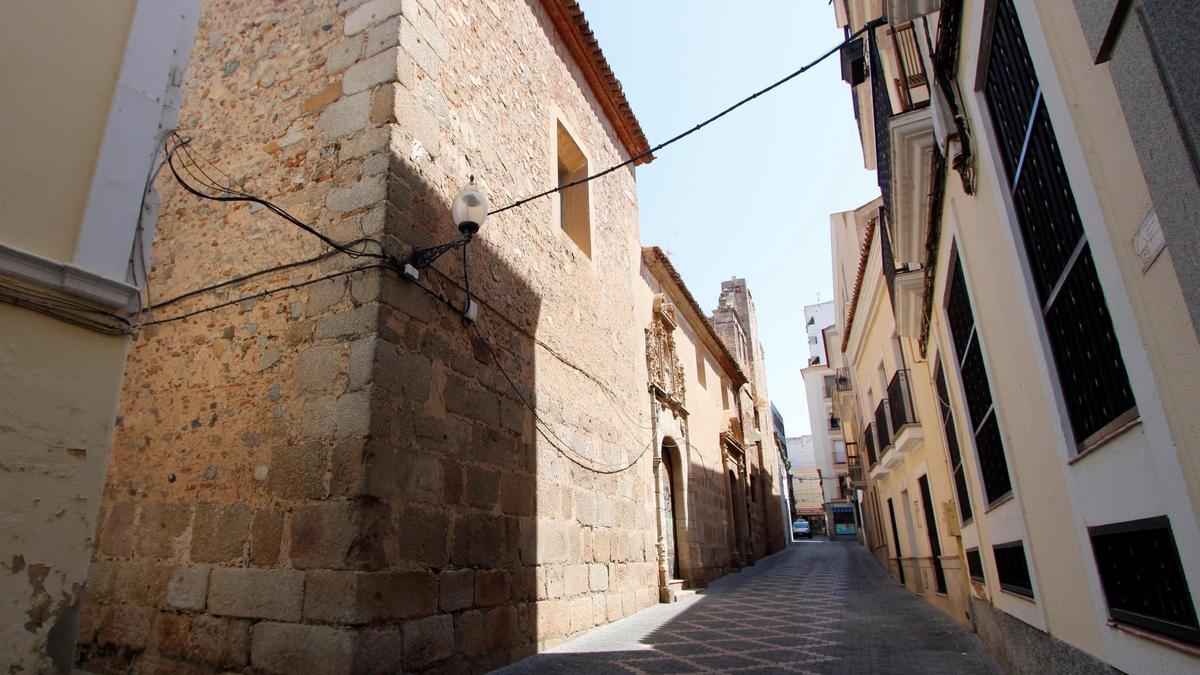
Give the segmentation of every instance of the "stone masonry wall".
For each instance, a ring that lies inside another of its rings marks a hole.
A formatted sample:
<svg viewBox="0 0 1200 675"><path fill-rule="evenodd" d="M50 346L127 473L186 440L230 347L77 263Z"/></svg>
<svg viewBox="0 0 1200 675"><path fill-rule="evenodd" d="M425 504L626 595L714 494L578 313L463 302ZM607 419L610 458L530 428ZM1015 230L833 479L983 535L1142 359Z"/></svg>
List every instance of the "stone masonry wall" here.
<svg viewBox="0 0 1200 675"><path fill-rule="evenodd" d="M648 409L641 319L633 311L639 256L634 172L625 169L591 185L593 230L590 260L556 225L549 198L490 219L469 249L471 289L481 307L477 333L450 308L393 274L373 267L310 283L372 261L340 255L189 298L154 312L158 320L223 302L229 305L141 331L130 356L80 632L77 660L93 671L393 672L401 670L483 671L656 602L656 529L650 453L643 453ZM220 169L209 174L276 202L338 241L377 237L395 255L457 237L448 215L450 199L473 173L497 205L553 184L555 116L566 119L596 167L621 161L624 150L537 3L368 0L268 3L215 0L206 4L187 77L181 127ZM154 300L325 251L322 243L256 206L199 201L165 177L151 281ZM421 277L458 307L464 302L461 259L455 251ZM540 434L520 396L536 406L546 430ZM250 300L234 300L289 284L305 284Z"/></svg>

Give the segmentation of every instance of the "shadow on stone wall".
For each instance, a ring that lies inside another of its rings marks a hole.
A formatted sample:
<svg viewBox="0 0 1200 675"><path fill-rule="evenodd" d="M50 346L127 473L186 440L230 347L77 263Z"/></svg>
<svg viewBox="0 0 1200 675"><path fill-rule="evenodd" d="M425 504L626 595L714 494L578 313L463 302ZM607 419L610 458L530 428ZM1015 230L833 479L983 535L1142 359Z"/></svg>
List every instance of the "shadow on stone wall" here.
<svg viewBox="0 0 1200 675"><path fill-rule="evenodd" d="M413 284L390 273L383 275L370 441L364 454L364 493L381 504L393 529L379 537L383 564L436 577L438 599L435 613L404 624L405 671L433 665L449 670L486 671L535 652L537 643L536 433L532 414L521 399L534 405L535 378L533 334L541 302L517 271L495 253L482 236L468 246L471 294L482 309L474 326L454 312L466 304L461 251L448 253L422 275L421 283L443 295L452 307L439 302ZM449 216L449 203L404 160L393 158L389 180L388 238L422 247L452 240L459 236ZM361 656L373 664L372 648L367 644Z"/></svg>

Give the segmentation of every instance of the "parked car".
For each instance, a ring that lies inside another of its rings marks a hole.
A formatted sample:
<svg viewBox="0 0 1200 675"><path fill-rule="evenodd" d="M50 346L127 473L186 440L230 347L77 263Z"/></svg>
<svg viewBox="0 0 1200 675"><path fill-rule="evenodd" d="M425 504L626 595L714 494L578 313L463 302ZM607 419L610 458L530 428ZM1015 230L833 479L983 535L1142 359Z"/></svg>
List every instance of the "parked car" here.
<svg viewBox="0 0 1200 675"><path fill-rule="evenodd" d="M794 538L807 538L811 539L813 535L808 521L802 519L798 519L793 524L792 530Z"/></svg>

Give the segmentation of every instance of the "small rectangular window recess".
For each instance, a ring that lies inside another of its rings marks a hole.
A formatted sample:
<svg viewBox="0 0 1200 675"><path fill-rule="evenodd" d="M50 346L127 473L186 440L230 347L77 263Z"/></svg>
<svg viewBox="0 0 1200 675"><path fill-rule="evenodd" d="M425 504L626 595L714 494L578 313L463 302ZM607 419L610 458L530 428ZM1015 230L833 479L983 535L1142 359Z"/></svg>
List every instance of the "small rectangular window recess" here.
<svg viewBox="0 0 1200 675"><path fill-rule="evenodd" d="M1169 521L1166 516L1155 517L1090 527L1088 531L1110 617L1118 623L1132 626L1192 644L1200 644L1200 626Z"/></svg>
<svg viewBox="0 0 1200 675"><path fill-rule="evenodd" d="M557 184L559 188L559 225L589 259L592 255L591 240L589 191L589 183L565 187L588 176L588 161L579 145L559 120L557 124Z"/></svg>
<svg viewBox="0 0 1200 675"><path fill-rule="evenodd" d="M722 394L722 400L723 410L729 410L729 391L727 386L722 382L721 392Z"/></svg>
<svg viewBox="0 0 1200 675"><path fill-rule="evenodd" d="M985 582L985 574L981 555L979 550L977 548L966 550L966 558L970 579L980 582Z"/></svg>
<svg viewBox="0 0 1200 675"><path fill-rule="evenodd" d="M697 378L701 387L707 389L706 374L706 365L704 355L697 349L696 356L696 362Z"/></svg>
<svg viewBox="0 0 1200 675"><path fill-rule="evenodd" d="M1002 590L1031 599L1035 598L1022 540L1018 540L993 546L993 554L999 582Z"/></svg>

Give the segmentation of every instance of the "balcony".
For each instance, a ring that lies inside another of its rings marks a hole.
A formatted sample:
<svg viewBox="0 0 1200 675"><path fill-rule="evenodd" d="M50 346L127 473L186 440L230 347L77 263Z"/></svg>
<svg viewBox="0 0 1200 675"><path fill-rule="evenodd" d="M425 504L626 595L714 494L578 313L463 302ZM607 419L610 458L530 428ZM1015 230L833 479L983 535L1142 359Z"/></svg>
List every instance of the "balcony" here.
<svg viewBox="0 0 1200 675"><path fill-rule="evenodd" d="M852 390L849 371L849 368L837 368L835 378L837 391L842 392L848 392Z"/></svg>
<svg viewBox="0 0 1200 675"><path fill-rule="evenodd" d="M878 458L876 451L875 441L875 437L872 424L868 424L863 431L862 436L867 457L869 467L873 467L877 464Z"/></svg>
<svg viewBox="0 0 1200 675"><path fill-rule="evenodd" d="M899 454L906 454L918 448L923 440L923 431L917 418L910 385L910 372L906 369L900 369L894 374L888 386L888 411L892 427L892 444Z"/></svg>
<svg viewBox="0 0 1200 675"><path fill-rule="evenodd" d="M835 415L830 415L828 419L828 428L830 432L841 432L842 430L841 418Z"/></svg>
<svg viewBox="0 0 1200 675"><path fill-rule="evenodd" d="M860 458L856 455L848 455L847 472L853 484L857 487L865 483L865 478L863 468L860 462Z"/></svg>
<svg viewBox="0 0 1200 675"><path fill-rule="evenodd" d="M878 438L878 446L882 454L893 442L890 435L891 427L889 416L889 408L888 399L882 399L879 403L874 414L874 425Z"/></svg>
<svg viewBox="0 0 1200 675"><path fill-rule="evenodd" d="M900 105L898 109L902 113L929 106L930 102L929 80L918 45L916 31L912 22L887 30L890 36L897 72L892 82L898 95Z"/></svg>

